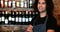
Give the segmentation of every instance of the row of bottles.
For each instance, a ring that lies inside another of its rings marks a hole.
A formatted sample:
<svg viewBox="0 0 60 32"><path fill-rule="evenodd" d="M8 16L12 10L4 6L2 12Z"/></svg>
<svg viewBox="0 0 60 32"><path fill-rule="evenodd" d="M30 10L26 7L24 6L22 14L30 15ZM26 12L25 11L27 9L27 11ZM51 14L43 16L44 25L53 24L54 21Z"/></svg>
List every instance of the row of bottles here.
<svg viewBox="0 0 60 32"><path fill-rule="evenodd" d="M20 24L21 23L25 24L23 23L31 22L31 21L33 17L38 15L38 12L32 11L15 11L17 12L13 11L8 12L6 11L0 11L0 22L4 22L4 24L8 24L19 23Z"/></svg>
<svg viewBox="0 0 60 32"><path fill-rule="evenodd" d="M12 8L32 8L33 0L1 0L0 2L1 8L7 8L5 7Z"/></svg>

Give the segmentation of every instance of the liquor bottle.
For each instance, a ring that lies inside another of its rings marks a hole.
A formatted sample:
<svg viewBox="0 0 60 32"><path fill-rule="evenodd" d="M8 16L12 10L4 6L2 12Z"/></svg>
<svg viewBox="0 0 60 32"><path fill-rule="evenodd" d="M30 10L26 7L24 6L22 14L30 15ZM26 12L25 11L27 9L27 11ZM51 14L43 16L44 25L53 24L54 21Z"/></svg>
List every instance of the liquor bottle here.
<svg viewBox="0 0 60 32"><path fill-rule="evenodd" d="M16 7L19 7L20 5L19 1L17 0L16 1Z"/></svg>
<svg viewBox="0 0 60 32"><path fill-rule="evenodd" d="M27 8L28 6L27 0L25 0L24 3L24 7Z"/></svg>
<svg viewBox="0 0 60 32"><path fill-rule="evenodd" d="M30 0L29 1L29 8L32 8L32 2L34 1Z"/></svg>
<svg viewBox="0 0 60 32"><path fill-rule="evenodd" d="M0 23L2 20L0 16L0 18Z"/></svg>
<svg viewBox="0 0 60 32"><path fill-rule="evenodd" d="M5 16L5 20L4 23L6 20L6 18L8 22L8 18L9 14L8 16L8 11L9 10L5 11L4 18ZM6 23L5 22L5 24L6 24Z"/></svg>
<svg viewBox="0 0 60 32"><path fill-rule="evenodd" d="M10 10L8 20L9 21L8 24L11 24L12 18L12 12Z"/></svg>
<svg viewBox="0 0 60 32"><path fill-rule="evenodd" d="M2 12L0 10L0 23L2 20Z"/></svg>
<svg viewBox="0 0 60 32"><path fill-rule="evenodd" d="M25 22L25 14L23 10L23 21L21 22Z"/></svg>
<svg viewBox="0 0 60 32"><path fill-rule="evenodd" d="M29 11L28 14L28 20L30 23L29 19L31 15L31 11Z"/></svg>
<svg viewBox="0 0 60 32"><path fill-rule="evenodd" d="M8 24L8 19L5 19L5 24Z"/></svg>
<svg viewBox="0 0 60 32"><path fill-rule="evenodd" d="M0 10L0 24L2 24L2 12Z"/></svg>
<svg viewBox="0 0 60 32"><path fill-rule="evenodd" d="M0 12L0 23L1 21L1 10Z"/></svg>
<svg viewBox="0 0 60 32"><path fill-rule="evenodd" d="M16 12L16 19L15 17L17 23L18 21L18 12Z"/></svg>
<svg viewBox="0 0 60 32"><path fill-rule="evenodd" d="M35 15L38 16L38 12L36 10Z"/></svg>
<svg viewBox="0 0 60 32"><path fill-rule="evenodd" d="M22 21L20 22L23 22L23 11L21 11L21 17Z"/></svg>
<svg viewBox="0 0 60 32"><path fill-rule="evenodd" d="M19 24L23 24L21 23L22 21L22 11L19 11L19 17L18 21L19 19Z"/></svg>
<svg viewBox="0 0 60 32"><path fill-rule="evenodd" d="M15 24L15 20L14 11L12 11L12 13L11 18L12 16L11 21L12 19L11 24Z"/></svg>
<svg viewBox="0 0 60 32"><path fill-rule="evenodd" d="M2 24L5 24L5 17L3 15L1 18Z"/></svg>
<svg viewBox="0 0 60 32"><path fill-rule="evenodd" d="M5 19L4 14L4 10L2 13L2 19L0 19L4 22Z"/></svg>
<svg viewBox="0 0 60 32"><path fill-rule="evenodd" d="M28 11L26 11L26 22L28 22Z"/></svg>
<svg viewBox="0 0 60 32"><path fill-rule="evenodd" d="M12 1L12 8L15 8L16 6L16 5L15 1Z"/></svg>
<svg viewBox="0 0 60 32"><path fill-rule="evenodd" d="M0 1L0 8L2 8L1 5L1 0Z"/></svg>
<svg viewBox="0 0 60 32"><path fill-rule="evenodd" d="M30 15L33 13L30 11L29 14Z"/></svg>
<svg viewBox="0 0 60 32"><path fill-rule="evenodd" d="M33 13L32 17L35 16L35 11L32 11Z"/></svg>
<svg viewBox="0 0 60 32"><path fill-rule="evenodd" d="M5 0L5 7L8 7L8 0Z"/></svg>
<svg viewBox="0 0 60 32"><path fill-rule="evenodd" d="M25 7L24 6L24 0L21 0L20 5L21 3L21 8Z"/></svg>
<svg viewBox="0 0 60 32"><path fill-rule="evenodd" d="M29 17L29 22L31 22L32 18L31 14Z"/></svg>
<svg viewBox="0 0 60 32"><path fill-rule="evenodd" d="M21 18L22 14L21 16L22 12L20 10L19 15L19 22L23 21L22 20Z"/></svg>
<svg viewBox="0 0 60 32"><path fill-rule="evenodd" d="M12 6L12 1L10 0L8 2L8 7L11 8Z"/></svg>
<svg viewBox="0 0 60 32"><path fill-rule="evenodd" d="M1 7L3 8L4 5L3 0L1 0Z"/></svg>

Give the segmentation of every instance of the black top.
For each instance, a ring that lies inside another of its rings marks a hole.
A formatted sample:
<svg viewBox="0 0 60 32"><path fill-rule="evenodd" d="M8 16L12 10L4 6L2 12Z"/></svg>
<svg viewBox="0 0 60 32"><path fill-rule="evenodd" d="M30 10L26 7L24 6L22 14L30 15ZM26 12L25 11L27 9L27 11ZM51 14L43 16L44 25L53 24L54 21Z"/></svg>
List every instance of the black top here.
<svg viewBox="0 0 60 32"><path fill-rule="evenodd" d="M47 22L46 25L46 29L55 29L57 23L55 18L52 16L48 16ZM30 24L33 25L44 24L45 21L47 16L43 18L40 18L40 16L37 16L33 18Z"/></svg>

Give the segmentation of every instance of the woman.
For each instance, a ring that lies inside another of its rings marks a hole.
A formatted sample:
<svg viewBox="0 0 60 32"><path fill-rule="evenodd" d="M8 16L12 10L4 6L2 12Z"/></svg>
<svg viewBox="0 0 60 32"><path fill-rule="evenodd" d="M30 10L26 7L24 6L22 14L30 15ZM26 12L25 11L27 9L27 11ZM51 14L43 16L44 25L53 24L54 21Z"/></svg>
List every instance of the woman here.
<svg viewBox="0 0 60 32"><path fill-rule="evenodd" d="M52 2L52 0L35 0L35 8L34 8L37 12L38 10L39 15L38 13L38 16L34 17L31 22L27 28L27 31L25 32L55 32L56 23L56 19L54 18L52 13L53 11L54 6Z"/></svg>

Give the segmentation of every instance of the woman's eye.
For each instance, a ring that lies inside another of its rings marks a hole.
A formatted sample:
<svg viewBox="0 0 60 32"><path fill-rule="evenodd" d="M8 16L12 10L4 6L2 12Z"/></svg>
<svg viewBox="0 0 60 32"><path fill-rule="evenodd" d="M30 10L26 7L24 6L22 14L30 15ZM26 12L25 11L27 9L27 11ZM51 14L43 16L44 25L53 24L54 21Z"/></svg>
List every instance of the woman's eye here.
<svg viewBox="0 0 60 32"><path fill-rule="evenodd" d="M40 4L40 2L37 3Z"/></svg>
<svg viewBox="0 0 60 32"><path fill-rule="evenodd" d="M47 4L45 2L41 4Z"/></svg>
<svg viewBox="0 0 60 32"><path fill-rule="evenodd" d="M38 4L47 4L44 2L40 3L39 1Z"/></svg>

